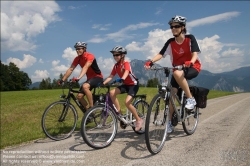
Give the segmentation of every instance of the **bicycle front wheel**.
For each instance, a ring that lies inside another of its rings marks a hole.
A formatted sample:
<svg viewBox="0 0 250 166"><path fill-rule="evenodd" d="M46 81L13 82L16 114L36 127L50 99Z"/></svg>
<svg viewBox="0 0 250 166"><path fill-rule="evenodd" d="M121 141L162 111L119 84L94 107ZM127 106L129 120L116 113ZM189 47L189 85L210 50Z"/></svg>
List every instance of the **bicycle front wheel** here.
<svg viewBox="0 0 250 166"><path fill-rule="evenodd" d="M136 108L138 116L144 121L142 125L142 128L138 131L135 130L135 127L132 127L132 129L133 129L135 133L140 134L144 134L145 132L146 117L149 106L149 105L146 101L142 100L137 101L139 102L135 102L134 107ZM133 115L133 120L135 120L134 116Z"/></svg>
<svg viewBox="0 0 250 166"><path fill-rule="evenodd" d="M117 120L115 115L110 108L106 110L104 105L97 105L88 110L84 115L82 120L81 127L81 134L83 138L83 139L87 145L95 149L99 149L104 148L110 145L114 139L116 135L117 131Z"/></svg>
<svg viewBox="0 0 250 166"><path fill-rule="evenodd" d="M66 101L57 101L48 106L43 114L41 123L42 127L43 130L47 137L54 140L62 140L67 138L74 132L77 122L78 117L75 109L72 104L67 105Z"/></svg>
<svg viewBox="0 0 250 166"><path fill-rule="evenodd" d="M164 145L167 135L167 126L169 119L169 113L167 110L165 115L165 113L166 103L162 97L162 95L161 94L157 94L152 100L149 107L146 120L145 132L145 136L146 144L148 149L151 154L156 154L160 152Z"/></svg>
<svg viewBox="0 0 250 166"><path fill-rule="evenodd" d="M195 131L197 127L199 118L199 108L195 106L193 110L189 110L185 109L186 113L186 116L183 122L182 123L183 128L186 134L189 135L193 134Z"/></svg>

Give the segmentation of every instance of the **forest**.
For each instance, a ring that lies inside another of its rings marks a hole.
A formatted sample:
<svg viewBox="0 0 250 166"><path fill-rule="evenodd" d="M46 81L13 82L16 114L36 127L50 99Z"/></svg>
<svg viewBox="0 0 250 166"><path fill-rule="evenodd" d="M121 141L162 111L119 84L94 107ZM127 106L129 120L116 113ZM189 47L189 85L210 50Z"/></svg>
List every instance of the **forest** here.
<svg viewBox="0 0 250 166"><path fill-rule="evenodd" d="M32 81L28 75L28 74L20 70L14 63L10 62L9 65L6 65L1 62L1 69L0 74L1 78L0 87L0 91L14 91L29 90L29 88L32 83ZM42 79L39 85L39 87L33 87L32 90L37 90L54 89L58 89L62 87L58 85L58 80L62 79L63 75L61 72L57 80L55 77L52 81L50 77ZM159 83L157 78L153 78L155 79L149 79L147 85L147 87L155 87L160 84ZM78 84L77 82L74 87L75 88L79 88L80 86L79 82ZM145 85L141 85L139 86L143 86Z"/></svg>

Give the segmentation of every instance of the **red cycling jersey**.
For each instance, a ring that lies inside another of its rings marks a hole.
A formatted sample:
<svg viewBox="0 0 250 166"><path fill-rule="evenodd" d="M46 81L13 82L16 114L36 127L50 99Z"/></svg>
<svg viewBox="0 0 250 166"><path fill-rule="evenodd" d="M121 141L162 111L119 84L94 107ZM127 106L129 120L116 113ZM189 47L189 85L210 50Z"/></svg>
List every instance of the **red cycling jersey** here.
<svg viewBox="0 0 250 166"><path fill-rule="evenodd" d="M125 61L126 62L120 63L116 63L113 68L111 72L111 75L115 76L117 73L120 78L123 76L123 75L126 69L127 70L129 71L129 74L125 79L123 83L126 85L137 85L138 83L137 79L133 73L131 68L130 63Z"/></svg>
<svg viewBox="0 0 250 166"><path fill-rule="evenodd" d="M195 52L200 53L200 49L198 44L194 36L190 34L189 35L185 35L185 38L183 42L181 43L176 43L178 42L174 39L176 38L171 38L167 41L162 49L159 54L163 55L164 58L166 55L170 55L170 58L173 66L182 65L186 62L184 61L190 61L192 57L192 52ZM196 69L199 73L201 69L201 62L199 58L198 56L198 58L195 62L192 67Z"/></svg>
<svg viewBox="0 0 250 166"><path fill-rule="evenodd" d="M90 62L92 63L90 67L88 69L86 73L87 79L88 80L95 77L99 77L103 78L103 76L101 72L101 71L98 66L95 58L93 54L86 52L84 52L84 54L80 56L75 57L75 58L72 63L73 66L77 66L79 63L82 68L85 66L86 62Z"/></svg>

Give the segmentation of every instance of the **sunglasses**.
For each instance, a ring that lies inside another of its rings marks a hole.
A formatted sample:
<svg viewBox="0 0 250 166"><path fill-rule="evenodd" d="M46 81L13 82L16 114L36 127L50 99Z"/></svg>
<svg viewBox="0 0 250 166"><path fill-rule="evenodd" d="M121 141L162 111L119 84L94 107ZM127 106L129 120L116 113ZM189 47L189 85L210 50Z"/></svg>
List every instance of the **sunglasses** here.
<svg viewBox="0 0 250 166"><path fill-rule="evenodd" d="M174 26L170 26L171 29L175 28L176 29L182 27L180 25L176 25Z"/></svg>
<svg viewBox="0 0 250 166"><path fill-rule="evenodd" d="M114 57L120 56L122 54L113 54Z"/></svg>
<svg viewBox="0 0 250 166"><path fill-rule="evenodd" d="M76 48L76 50L80 50L84 48Z"/></svg>

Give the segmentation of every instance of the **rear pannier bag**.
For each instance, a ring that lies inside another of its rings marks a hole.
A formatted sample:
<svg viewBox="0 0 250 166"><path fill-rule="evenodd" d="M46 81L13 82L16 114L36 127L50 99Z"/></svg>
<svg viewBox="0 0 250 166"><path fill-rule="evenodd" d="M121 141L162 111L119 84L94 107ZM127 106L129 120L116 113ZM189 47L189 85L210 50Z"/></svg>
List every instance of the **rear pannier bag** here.
<svg viewBox="0 0 250 166"><path fill-rule="evenodd" d="M206 108L207 102L207 96L209 92L209 89L201 87L192 86L190 87L189 87L191 92L193 95L195 99L197 104L196 103L196 107L201 108Z"/></svg>

